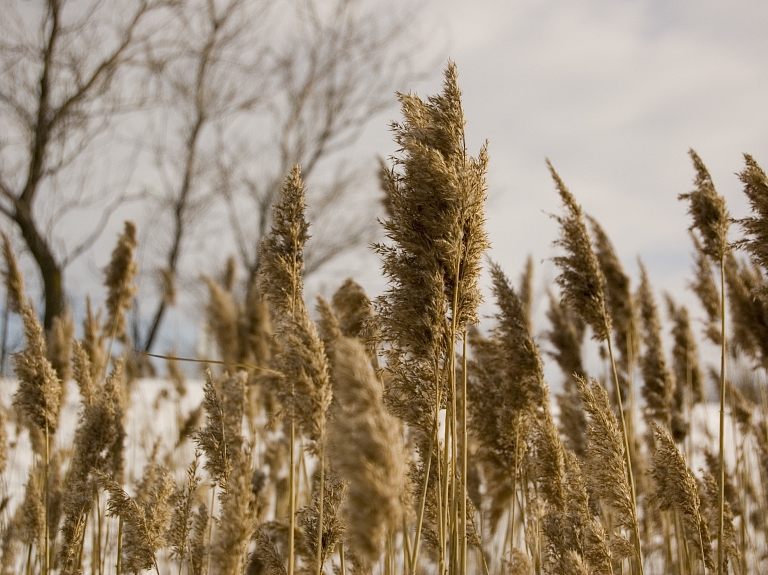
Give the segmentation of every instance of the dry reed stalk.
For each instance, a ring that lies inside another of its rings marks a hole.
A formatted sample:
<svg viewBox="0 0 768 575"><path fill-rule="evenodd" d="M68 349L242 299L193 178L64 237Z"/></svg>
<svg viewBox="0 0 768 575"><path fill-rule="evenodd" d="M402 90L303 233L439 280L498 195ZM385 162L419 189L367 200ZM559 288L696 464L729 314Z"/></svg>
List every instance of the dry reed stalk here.
<svg viewBox="0 0 768 575"><path fill-rule="evenodd" d="M760 295L766 283L759 269L753 264L738 260L730 251L726 256L725 267L725 277L731 320L730 352L733 357L744 356L759 362L764 366L768 365L768 299Z"/></svg>
<svg viewBox="0 0 768 575"><path fill-rule="evenodd" d="M551 329L545 334L555 350L547 353L555 360L564 376L563 393L557 395L558 406L560 410L559 423L560 429L565 438L567 447L583 460L586 454L585 417L580 405L575 384L575 377L586 375L582 362L581 351L586 326L579 316L566 304L558 299L552 291L548 289L549 305L547 316L551 324Z"/></svg>
<svg viewBox="0 0 768 575"><path fill-rule="evenodd" d="M721 345L721 308L720 295L712 270L712 263L695 233L691 233L690 236L694 244L694 277L689 286L699 300L706 314L704 333L706 338L716 345Z"/></svg>
<svg viewBox="0 0 768 575"><path fill-rule="evenodd" d="M671 296L666 296L668 314L673 324L672 331L673 342L672 355L672 369L675 380L673 399L673 435L679 443L682 431L689 437L690 419L692 415L692 408L706 399L704 388L703 374L699 363L697 345L691 328L688 310L685 306L677 306ZM682 414L687 411L687 420L683 421L684 427L675 428L676 413L679 421L684 418Z"/></svg>
<svg viewBox="0 0 768 575"><path fill-rule="evenodd" d="M216 536L211 543L210 555L216 571L224 575L234 575L242 573L246 556L247 546L255 530L256 518L256 497L251 488L252 470L249 459L241 449L233 453L232 467L228 475L226 484L219 494L220 512L217 522Z"/></svg>
<svg viewBox="0 0 768 575"><path fill-rule="evenodd" d="M208 530L209 520L209 514L205 504L200 504L194 513L192 519L191 531L189 545L189 558L188 563L190 575L202 575L207 572L205 569L209 553L209 547L206 543L206 535Z"/></svg>
<svg viewBox="0 0 768 575"><path fill-rule="evenodd" d="M118 398L114 395L114 382L121 368L119 361L116 365L117 371L111 375L105 386L94 390L89 403L84 400L79 423L75 432L74 449L69 468L64 478L64 495L62 504L64 520L61 530L61 548L59 554L63 573L77 573L81 567L79 563L81 550L84 546L85 522L93 507L93 496L95 485L92 479L92 473L96 472L107 473L114 472L117 467L112 459L122 448L123 434L121 417L122 411ZM82 373L89 373L88 359L83 357Z"/></svg>
<svg viewBox="0 0 768 575"><path fill-rule="evenodd" d="M191 544L190 537L193 533L195 514L194 506L197 490L201 479L197 473L199 466L200 452L195 452L195 458L186 470L187 481L181 486L176 488L169 501L172 509L172 513L166 537L171 550L170 556L177 559L179 563L179 575L181 574L185 560L189 558L191 551Z"/></svg>
<svg viewBox="0 0 768 575"><path fill-rule="evenodd" d="M656 505L662 510L675 510L681 518L685 538L709 569L715 568L712 558L712 552L707 525L702 515L696 480L687 467L684 455L679 451L668 431L664 429L656 423L651 422L657 447L653 454L650 472L657 486L653 498Z"/></svg>
<svg viewBox="0 0 768 575"><path fill-rule="evenodd" d="M119 543L122 547L121 559L125 570L134 571L154 569L160 575L156 559L157 551L166 544L164 536L171 515L169 499L174 489L174 482L166 469L150 461L145 468L142 478L137 487L137 494L135 498L130 497L121 486L104 473L96 473L95 477L99 487L110 494L107 504L108 516L121 518L122 534Z"/></svg>
<svg viewBox="0 0 768 575"><path fill-rule="evenodd" d="M635 299L632 294L630 281L607 234L594 218L587 216L592 228L595 254L605 279L605 305L612 322L619 374L623 397L630 398L631 373L633 368L634 359L639 356L638 320ZM630 405L629 412L631 418L632 410ZM634 428L630 420L630 430Z"/></svg>
<svg viewBox="0 0 768 575"><path fill-rule="evenodd" d="M718 531L718 575L723 575L724 531L724 477L725 375L726 336L725 325L725 258L730 249L728 241L728 230L731 219L724 200L716 191L710 175L700 158L694 151L688 151L697 174L694 183L696 190L686 194L680 194L679 199L687 199L690 203L688 211L693 220L690 230L696 230L701 237L702 245L701 252L720 267L720 324L721 344L720 382L720 413L719 432L720 488L719 505L720 523Z"/></svg>
<svg viewBox="0 0 768 575"><path fill-rule="evenodd" d="M270 305L277 338L282 343L282 349L276 360L282 374L282 384L278 389L278 395L288 410L291 423L291 524L288 574L294 575L293 525L295 512L295 487L293 471L295 464L294 442L295 424L299 424L306 437L312 441L319 458L320 478L319 515L322 522L324 500L323 489L325 464L326 414L332 398L328 374L329 368L323 344L310 317L302 294L303 250L308 237L308 224L305 218L305 193L299 165L286 177L279 202L274 206L272 230L260 245L261 266L259 286ZM322 546L318 546L316 573L320 575L322 568Z"/></svg>
<svg viewBox="0 0 768 575"><path fill-rule="evenodd" d="M346 529L346 525L340 512L341 507L345 501L347 490L347 482L338 477L335 473L329 470L326 476L326 481L322 483L315 481L310 505L302 508L297 512L299 523L303 529L303 551L309 561L318 561L322 568L339 543L343 540ZM321 493L325 500L321 507L319 499Z"/></svg>
<svg viewBox="0 0 768 575"><path fill-rule="evenodd" d="M563 292L563 298L582 318L592 328L594 340L607 342L614 382L616 399L625 447L625 456L633 503L636 508L636 489L632 465L629 430L624 414L620 383L610 335L612 324L606 305L605 296L605 279L594 251L590 237L585 224L583 211L549 161L546 162L557 188L565 209L565 216L553 216L560 225L560 237L554 244L564 250L565 254L552 259L561 270L556 280ZM639 571L643 574L643 564L640 537L634 537Z"/></svg>
<svg viewBox="0 0 768 575"><path fill-rule="evenodd" d="M13 400L14 406L27 416L40 433L44 434L43 459L43 502L45 535L44 533L43 569L46 574L50 573L50 535L48 531L50 495L49 491L50 437L55 433L58 423L61 404L62 384L47 357L47 349L43 329L32 305L28 300L24 292L24 282L6 236L1 234L6 267L5 274L8 298L11 308L17 310L21 316L24 334L25 348L13 356L15 374L20 382ZM30 427L30 434L35 431Z"/></svg>
<svg viewBox="0 0 768 575"><path fill-rule="evenodd" d="M118 242L112 253L110 262L104 270L105 276L104 284L108 290L108 294L106 302L107 318L103 328L104 333L109 334L110 346L112 340L118 340L127 346L129 342L126 326L126 313L130 310L133 296L137 293L137 288L131 283L139 267L133 257L137 245L136 234L136 228L133 222L125 221L123 234L119 237Z"/></svg>
<svg viewBox="0 0 768 575"><path fill-rule="evenodd" d="M529 431L532 421L548 410L547 399L548 390L544 381L539 351L529 332L523 304L501 269L491 261L490 265L494 294L498 309L495 317L497 322L488 340L473 332L470 338L473 354L467 373L470 391L468 404L473 436L478 443L477 457L483 462L491 504L491 525L493 530L504 512L512 505L513 516L516 508L516 492L523 483L520 471L523 455L527 450ZM510 536L514 540L514 524Z"/></svg>
<svg viewBox="0 0 768 575"><path fill-rule="evenodd" d="M534 289L533 281L534 277L534 265L533 258L530 254L526 259L525 267L520 276L518 292L523 309L523 311L529 333L533 333L532 315L533 311Z"/></svg>
<svg viewBox="0 0 768 575"><path fill-rule="evenodd" d="M459 438L455 349L463 328L475 322L480 293L477 285L482 254L489 243L483 228L487 154L484 146L477 159L468 157L464 137L464 120L455 65L450 62L446 70L443 92L424 101L412 94L399 94L404 122L392 124L400 151L391 170L383 170L382 179L391 214L383 224L390 245L380 244L375 248L382 257L384 274L389 280L389 289L376 303L385 355L391 379L387 397L392 410L414 430L422 459L414 475L421 485L424 504L432 455L436 443L437 417L444 399L449 401L449 420L445 428L444 449L454 449L459 441L448 442L449 435ZM460 484L458 469L466 457L453 452L440 468L438 482L451 497L441 496L440 531L446 536L457 531L447 525L447 519L457 515L447 511L464 505L466 487ZM459 535L448 538L440 537L441 569L450 553L462 566L466 561L466 513L457 519ZM413 556L418 556L424 507L420 508Z"/></svg>
<svg viewBox="0 0 768 575"><path fill-rule="evenodd" d="M619 425L609 403L606 390L594 380L587 381L582 378L578 378L578 387L584 409L588 416L587 436L589 440L585 468L586 479L593 492L602 503L606 504L613 512L613 518L618 526L632 532L635 536L639 535L637 512L632 500L631 489L625 467L624 443Z"/></svg>
<svg viewBox="0 0 768 575"><path fill-rule="evenodd" d="M107 361L104 346L104 338L101 326L101 309L94 315L91 305L90 297L86 295L86 315L82 322L83 332L82 344L90 362L91 368L91 378L95 380L100 379L105 371Z"/></svg>

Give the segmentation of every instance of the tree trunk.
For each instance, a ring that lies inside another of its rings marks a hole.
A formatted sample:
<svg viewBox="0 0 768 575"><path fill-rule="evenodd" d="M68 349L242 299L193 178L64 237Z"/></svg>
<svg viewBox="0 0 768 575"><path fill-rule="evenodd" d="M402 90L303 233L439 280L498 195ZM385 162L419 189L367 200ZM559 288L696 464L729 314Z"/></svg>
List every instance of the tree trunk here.
<svg viewBox="0 0 768 575"><path fill-rule="evenodd" d="M26 244L33 256L40 272L43 283L45 301L44 320L44 327L46 331L51 329L54 317L59 317L64 310L63 272L48 244L37 229L30 215L23 210L16 209L15 218Z"/></svg>

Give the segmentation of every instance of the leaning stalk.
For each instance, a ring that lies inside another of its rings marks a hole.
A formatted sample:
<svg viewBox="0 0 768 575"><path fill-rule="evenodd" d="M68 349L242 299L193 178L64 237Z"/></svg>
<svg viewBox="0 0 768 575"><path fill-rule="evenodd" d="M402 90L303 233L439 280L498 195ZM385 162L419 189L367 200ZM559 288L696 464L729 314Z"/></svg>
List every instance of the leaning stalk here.
<svg viewBox="0 0 768 575"><path fill-rule="evenodd" d="M721 335L720 389L719 443L719 481L718 504L719 521L718 534L718 575L723 575L724 557L724 517L725 483L724 443L725 421L725 363L726 343L725 320L725 303L724 278L725 274L724 265L724 254L720 259L721 290L720 295Z"/></svg>
<svg viewBox="0 0 768 575"><path fill-rule="evenodd" d="M625 420L622 402L620 385L611 342L610 332L606 324L607 341L608 349L614 380L614 384L618 409L624 442L625 454L625 461L627 468L631 496L633 506L637 509L634 477L632 467L632 463L630 451L630 444L626 420ZM637 523L634 524L634 543L639 569L640 575L644 574L640 537L640 535ZM608 317L604 309L604 317Z"/></svg>
<svg viewBox="0 0 768 575"><path fill-rule="evenodd" d="M323 545L323 535L324 493L325 471L324 444L325 443L322 431L321 431L319 455L320 473L318 512L317 543L317 549L316 558L317 564L316 575L321 575L323 563L322 557Z"/></svg>

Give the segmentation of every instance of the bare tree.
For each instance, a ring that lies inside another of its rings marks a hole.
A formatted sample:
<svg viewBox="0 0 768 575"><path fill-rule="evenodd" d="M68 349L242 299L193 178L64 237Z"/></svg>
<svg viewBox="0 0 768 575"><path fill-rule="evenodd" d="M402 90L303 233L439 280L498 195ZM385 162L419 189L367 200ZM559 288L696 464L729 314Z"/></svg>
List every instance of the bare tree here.
<svg viewBox="0 0 768 575"><path fill-rule="evenodd" d="M126 199L125 194L89 185L97 168L91 155L105 143L102 139L120 114L140 107L143 95L132 74L146 62L151 40L163 23L162 10L170 3L165 0L141 0L120 6L101 0L74 3L64 0L50 0L32 3L3 0L0 22L0 116L3 126L0 136L0 212L19 232L40 273L45 302L44 325L49 329L64 309L64 271L69 264L91 246L105 227L113 210ZM89 209L96 217L78 219L77 230L61 224L66 218Z"/></svg>
<svg viewBox="0 0 768 575"><path fill-rule="evenodd" d="M412 31L413 7L409 13L385 12L367 0L330 0L322 3L306 0L188 0L175 20L177 28L171 33L175 54L164 58L163 79L168 99L162 113L169 126L163 129L154 154L163 185L154 195L155 226L165 234L151 263L164 281L184 274L183 258L204 224L228 227L243 266L248 272L247 291L251 289L259 266L257 244L269 230L271 209L286 173L298 162L307 178L323 171L313 182L314 217L320 219L344 213L343 205L359 180L360 165L338 162L339 153L350 148L372 116L394 102L394 90L416 76L413 67L420 40ZM335 228L335 233L315 238L306 269L310 273L343 251L369 241L369 224L359 217ZM169 302L161 295L157 300L141 346L147 352L153 347ZM229 226L211 216L217 210L226 212ZM213 238L218 247L224 243L220 229Z"/></svg>
<svg viewBox="0 0 768 575"><path fill-rule="evenodd" d="M338 155L356 142L370 118L395 102L394 90L414 80L420 71L414 69L415 59L423 47L413 25L417 3L399 14L392 4L385 10L379 4L358 0L336 0L320 3L309 0L295 0L293 17L272 51L268 73L273 79L267 116L261 120L266 128L256 162L237 162L237 156L224 168L231 173L234 161L247 168L240 171L243 186L223 195L228 201L230 219L242 262L253 279L258 269L258 242L268 231L271 208L278 196L283 179L294 164L301 164L303 177L309 183L312 220L343 213L343 204L358 181L357 167ZM306 273L310 273L344 250L365 243L367 223L348 218L345 226L339 226L338 218L332 234L315 239L309 249ZM315 177L318 171L325 171L325 179Z"/></svg>
<svg viewBox="0 0 768 575"><path fill-rule="evenodd" d="M216 181L222 148L221 139L233 126L246 120L263 101L267 85L264 69L268 45L265 40L269 9L276 3L272 0L225 0L220 2L191 0L177 7L172 31L166 32L171 52L158 55L162 64L163 104L160 111L165 120L153 148L159 183L151 195L149 206L157 215L156 220L164 225L152 227L158 249L160 294L141 345L145 351L151 350L169 303L169 282L175 282L191 235L216 202L221 183Z"/></svg>

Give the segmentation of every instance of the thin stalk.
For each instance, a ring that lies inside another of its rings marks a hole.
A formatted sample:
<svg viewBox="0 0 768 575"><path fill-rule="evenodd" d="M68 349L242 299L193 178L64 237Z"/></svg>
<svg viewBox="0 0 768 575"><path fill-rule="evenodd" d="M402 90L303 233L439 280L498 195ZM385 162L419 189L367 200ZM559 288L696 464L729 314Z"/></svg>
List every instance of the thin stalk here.
<svg viewBox="0 0 768 575"><path fill-rule="evenodd" d="M403 552L404 570L407 570L408 574L412 572L412 566L411 561L412 557L410 545L410 541L405 517L405 513L402 516L402 526L403 548Z"/></svg>
<svg viewBox="0 0 768 575"><path fill-rule="evenodd" d="M448 412L452 409L450 404L446 410L446 415L444 435L443 456L442 464L439 475L443 481L440 485L440 499L439 503L441 512L440 525L440 548L439 575L444 575L447 560L446 557L446 539L448 532L448 514L450 489L449 472L449 446L451 427L449 420L452 416Z"/></svg>
<svg viewBox="0 0 768 575"><path fill-rule="evenodd" d="M212 485L211 498L210 513L208 519L208 548L210 549L212 538L213 521L215 500L216 483ZM211 553L209 552L207 556L207 566L206 573L210 573ZM122 521L120 526L122 529ZM118 574L120 573L118 570Z"/></svg>
<svg viewBox="0 0 768 575"><path fill-rule="evenodd" d="M346 575L346 567L344 549L343 541L341 541L338 548L339 556L340 563L341 575Z"/></svg>
<svg viewBox="0 0 768 575"><path fill-rule="evenodd" d="M437 415L434 424L434 432L431 437L429 450L427 458L421 499L417 518L417 522L414 543L413 556L411 562L411 575L415 575L415 573L420 545L420 539L423 522L428 484L428 481L434 449L435 439L439 433Z"/></svg>
<svg viewBox="0 0 768 575"><path fill-rule="evenodd" d="M32 543L28 543L28 551L26 560L25 571L25 575L31 575L32 552L33 547Z"/></svg>
<svg viewBox="0 0 768 575"><path fill-rule="evenodd" d="M123 524L123 520L120 516L119 521L117 541L117 551L116 570L116 574L119 575L122 573L122 542Z"/></svg>
<svg viewBox="0 0 768 575"><path fill-rule="evenodd" d="M466 575L468 566L467 555L467 501L468 455L467 409L467 405L468 397L467 392L468 388L467 361L467 331L465 326L463 331L462 354L463 359L462 404L462 462L461 485L461 530L460 534L461 564L461 573Z"/></svg>
<svg viewBox="0 0 768 575"><path fill-rule="evenodd" d="M617 403L623 435L625 451L625 461L627 468L633 507L637 510L634 475L632 468L632 461L630 453L630 444L627 425L624 415L619 380L612 347L610 332L607 328L607 312L603 309L604 316L606 319L606 333L608 333L607 342L609 354L614 380ZM634 524L634 544L637 555L637 560L640 575L644 574L640 537L638 525Z"/></svg>
<svg viewBox="0 0 768 575"><path fill-rule="evenodd" d="M49 553L50 549L49 538L49 529L48 520L50 495L49 490L49 474L50 452L50 434L46 417L45 436L44 489L44 551L45 555L43 564L46 575L50 575L50 560Z"/></svg>
<svg viewBox="0 0 768 575"><path fill-rule="evenodd" d="M324 528L323 524L324 504L325 461L324 454L324 438L321 432L320 443L320 448L319 452L320 476L318 512L317 547L316 561L317 561L316 575L321 575L323 564L322 556L323 548L323 538Z"/></svg>
<svg viewBox="0 0 768 575"><path fill-rule="evenodd" d="M719 429L719 482L718 505L719 520L718 535L718 575L723 575L724 571L724 517L725 483L724 443L725 421L725 364L726 342L725 319L724 262L725 258L721 255L720 262L720 276L721 282L720 303L721 325L721 351L720 374L720 406Z"/></svg>
<svg viewBox="0 0 768 575"><path fill-rule="evenodd" d="M291 416L290 427L290 452L289 475L289 546L288 569L288 575L293 575L295 562L295 543L294 539L295 523L295 509L296 503L295 480L295 424L293 416Z"/></svg>

